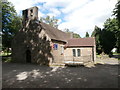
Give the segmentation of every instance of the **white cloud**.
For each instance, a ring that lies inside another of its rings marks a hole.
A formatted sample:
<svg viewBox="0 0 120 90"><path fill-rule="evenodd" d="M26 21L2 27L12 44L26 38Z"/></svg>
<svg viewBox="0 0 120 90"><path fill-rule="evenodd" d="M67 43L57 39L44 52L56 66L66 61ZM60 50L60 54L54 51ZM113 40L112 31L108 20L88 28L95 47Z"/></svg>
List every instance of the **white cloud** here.
<svg viewBox="0 0 120 90"><path fill-rule="evenodd" d="M62 23L62 20L60 19L58 19L58 24Z"/></svg>
<svg viewBox="0 0 120 90"><path fill-rule="evenodd" d="M50 8L49 11L51 13L46 14L50 16L55 16L55 17L60 15L61 13L58 9L54 8Z"/></svg>
<svg viewBox="0 0 120 90"><path fill-rule="evenodd" d="M20 12L20 11L30 7L33 5L33 0L7 0L11 2L15 5L16 12L17 11L19 14Z"/></svg>
<svg viewBox="0 0 120 90"><path fill-rule="evenodd" d="M90 1L86 3L84 3L79 5L79 7L75 6L75 9L71 9L73 10L71 11L70 10L65 8L66 9L62 11L71 12L69 13L64 17L65 22L64 22L61 24L59 26L60 29L68 28L69 29L80 34L83 37L86 31L88 31L90 34L93 30L95 25L96 25L102 28L102 26L106 19L109 19L107 18L111 17L112 13L112 11L117 0L103 0L105 1L99 0L92 0L94 1ZM72 8L70 4L70 7L68 6L67 8ZM84 4L84 6L82 5ZM67 10L69 11L66 11Z"/></svg>
<svg viewBox="0 0 120 90"><path fill-rule="evenodd" d="M59 29L63 29L67 28L74 32L76 32L80 34L83 37L86 31L88 31L90 34L93 30L95 25L96 25L102 28L103 23L104 23L107 18L111 17L113 9L114 9L115 5L117 2L117 0L7 0L10 1L15 5L15 8L19 14L20 12L20 11L33 6L34 6L36 3L39 8L39 16L43 17L47 15L54 16L59 16ZM40 2L46 2L42 6L37 3L42 3ZM59 9L57 7L63 7ZM44 13L45 10L48 13ZM64 22L62 21L63 19L64 21Z"/></svg>
<svg viewBox="0 0 120 90"><path fill-rule="evenodd" d="M39 11L38 12L39 19L40 21L40 17L44 17L46 15L44 14Z"/></svg>

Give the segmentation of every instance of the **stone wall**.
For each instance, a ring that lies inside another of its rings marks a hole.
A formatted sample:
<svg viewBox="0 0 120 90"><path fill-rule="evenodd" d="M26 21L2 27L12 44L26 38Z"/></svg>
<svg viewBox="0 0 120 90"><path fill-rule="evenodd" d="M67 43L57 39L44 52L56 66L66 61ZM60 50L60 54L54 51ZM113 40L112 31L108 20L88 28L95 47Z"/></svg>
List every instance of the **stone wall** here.
<svg viewBox="0 0 120 90"><path fill-rule="evenodd" d="M55 51L53 47L52 50L53 51L51 51L53 55L54 59L53 58L53 63L63 63L64 57L64 50L62 54L62 47L63 47L65 43L64 42L58 41L53 40L52 43L53 44L57 44L58 45L58 49L56 50Z"/></svg>
<svg viewBox="0 0 120 90"><path fill-rule="evenodd" d="M64 52L65 52L64 57L64 61L71 61L69 60L74 61L72 60L77 61L85 62L88 61L93 61L93 56L92 47L74 47L70 48L66 48ZM77 49L80 49L80 56L78 57L79 56L73 57L73 51L71 50L75 49L76 51L76 56L77 54Z"/></svg>
<svg viewBox="0 0 120 90"><path fill-rule="evenodd" d="M48 65L51 59L52 61L53 57L53 56L51 52L51 47L50 45L51 41L47 34L45 34L45 33L41 26L40 25L40 24L34 22L36 21L31 20L28 26L20 30L13 40L12 45L12 59L16 62L25 62L23 63L27 62L26 57L26 51L29 50L31 54L31 62L33 63L46 64Z"/></svg>

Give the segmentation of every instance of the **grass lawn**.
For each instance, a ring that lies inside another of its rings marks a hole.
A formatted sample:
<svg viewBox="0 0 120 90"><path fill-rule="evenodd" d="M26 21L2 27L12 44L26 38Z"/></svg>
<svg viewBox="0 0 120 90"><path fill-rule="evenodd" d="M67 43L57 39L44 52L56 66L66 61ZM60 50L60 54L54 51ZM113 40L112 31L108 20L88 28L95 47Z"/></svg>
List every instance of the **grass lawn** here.
<svg viewBox="0 0 120 90"><path fill-rule="evenodd" d="M11 62L12 60L10 54L11 56L11 53L3 52L2 52L1 51L0 56L2 56L2 61L5 62Z"/></svg>
<svg viewBox="0 0 120 90"><path fill-rule="evenodd" d="M120 53L113 53L113 55L120 55Z"/></svg>
<svg viewBox="0 0 120 90"><path fill-rule="evenodd" d="M11 55L11 53L3 52L2 53L1 51L0 56L6 56Z"/></svg>

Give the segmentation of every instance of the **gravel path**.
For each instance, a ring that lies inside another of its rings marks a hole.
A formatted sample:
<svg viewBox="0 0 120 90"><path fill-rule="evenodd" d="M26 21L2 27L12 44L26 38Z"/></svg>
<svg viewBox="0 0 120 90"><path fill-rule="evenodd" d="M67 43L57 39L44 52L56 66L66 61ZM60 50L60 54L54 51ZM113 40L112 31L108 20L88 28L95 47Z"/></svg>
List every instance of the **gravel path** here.
<svg viewBox="0 0 120 90"><path fill-rule="evenodd" d="M11 63L3 63L2 67L3 71L2 78L2 87L5 88L118 88L118 78L120 75L118 75L118 65L95 65L95 67L93 68L87 68L82 66L76 67L66 67L62 68L58 67L52 67L42 66L34 64L29 64Z"/></svg>
<svg viewBox="0 0 120 90"><path fill-rule="evenodd" d="M96 59L97 63L106 64L115 65L120 64L120 60L119 60L116 58L103 58L105 59L101 58L102 59L98 58Z"/></svg>

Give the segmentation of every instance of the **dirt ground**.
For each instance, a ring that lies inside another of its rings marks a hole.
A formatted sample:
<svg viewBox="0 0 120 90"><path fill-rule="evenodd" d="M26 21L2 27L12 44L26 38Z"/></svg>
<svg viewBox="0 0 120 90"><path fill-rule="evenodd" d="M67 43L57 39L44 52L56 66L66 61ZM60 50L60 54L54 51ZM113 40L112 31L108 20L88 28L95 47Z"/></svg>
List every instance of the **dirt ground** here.
<svg viewBox="0 0 120 90"><path fill-rule="evenodd" d="M120 73L118 73L119 65L105 65L100 64L98 65L94 65L96 66L92 68L82 67L84 66L72 67L63 67L65 68L59 67L52 67L42 66L34 64L29 64L11 63L3 63L2 66L2 88L118 88L118 78L120 77Z"/></svg>

